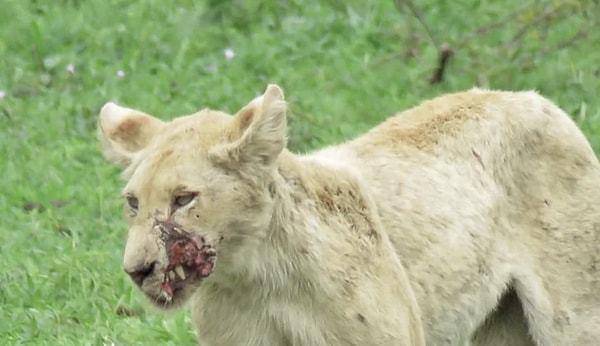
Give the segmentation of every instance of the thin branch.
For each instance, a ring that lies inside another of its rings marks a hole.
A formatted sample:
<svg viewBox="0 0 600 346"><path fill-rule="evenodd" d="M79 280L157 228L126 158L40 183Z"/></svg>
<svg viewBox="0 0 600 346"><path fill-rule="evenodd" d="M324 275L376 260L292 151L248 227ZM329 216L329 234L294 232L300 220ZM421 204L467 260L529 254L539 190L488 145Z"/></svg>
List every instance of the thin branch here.
<svg viewBox="0 0 600 346"><path fill-rule="evenodd" d="M464 38L459 42L455 44L455 48L463 48L473 40L478 37L482 36L491 32L498 29L505 28L507 22L508 22L517 16L517 15L530 7L533 7L534 3L530 3L520 7L513 11L502 17L496 21L486 25L480 26L469 35Z"/></svg>
<svg viewBox="0 0 600 346"><path fill-rule="evenodd" d="M545 21L552 18L552 16L562 10L561 6L557 6L549 11L544 11L541 15L531 22L523 25L519 30L513 37L510 42L510 44L514 44L521 40L524 35L532 28Z"/></svg>
<svg viewBox="0 0 600 346"><path fill-rule="evenodd" d="M578 43L581 39L585 39L590 33L591 29L595 27L595 25L591 25L590 27L581 28L576 34L571 37L560 42L554 46L549 48L546 48L536 53L521 57L514 61L516 65L524 66L526 63L530 65L535 58L542 59L549 55L558 51L565 48L570 47Z"/></svg>
<svg viewBox="0 0 600 346"><path fill-rule="evenodd" d="M394 3L397 9L401 12L403 5L407 7L413 15L424 28L429 38L434 45L438 52L441 52L441 48L439 42L435 37L432 30L424 19L421 13L411 0L395 0Z"/></svg>
<svg viewBox="0 0 600 346"><path fill-rule="evenodd" d="M405 55L405 51L397 51L374 61L370 65L374 68L376 68L389 62L397 59Z"/></svg>

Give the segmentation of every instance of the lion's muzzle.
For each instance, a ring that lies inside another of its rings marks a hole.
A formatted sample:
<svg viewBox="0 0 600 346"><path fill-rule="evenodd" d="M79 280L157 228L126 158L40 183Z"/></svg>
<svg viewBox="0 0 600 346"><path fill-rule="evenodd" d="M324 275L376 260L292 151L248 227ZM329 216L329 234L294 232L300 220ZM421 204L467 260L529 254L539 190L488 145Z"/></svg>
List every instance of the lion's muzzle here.
<svg viewBox="0 0 600 346"><path fill-rule="evenodd" d="M168 260L168 263L164 270L161 286L161 290L165 300L169 301L173 298L175 291L181 288L188 282L193 281L197 281L210 275L214 268L216 257L216 250L210 245L206 243L203 237L183 230L181 226L173 222L166 221L156 223L160 231L161 239L164 243Z"/></svg>

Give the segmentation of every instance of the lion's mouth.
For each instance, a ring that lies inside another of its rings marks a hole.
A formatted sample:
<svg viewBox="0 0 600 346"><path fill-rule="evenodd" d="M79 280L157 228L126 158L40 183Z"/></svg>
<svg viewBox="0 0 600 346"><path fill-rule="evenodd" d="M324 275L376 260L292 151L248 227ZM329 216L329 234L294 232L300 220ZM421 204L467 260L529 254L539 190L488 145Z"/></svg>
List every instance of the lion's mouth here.
<svg viewBox="0 0 600 346"><path fill-rule="evenodd" d="M161 238L164 242L169 263L165 268L161 285L161 295L160 299L166 303L172 302L174 295L186 285L191 282L196 282L210 275L214 268L216 257L216 251L211 245L206 243L204 238L185 231L178 225L172 222L158 222L158 224L161 234Z"/></svg>

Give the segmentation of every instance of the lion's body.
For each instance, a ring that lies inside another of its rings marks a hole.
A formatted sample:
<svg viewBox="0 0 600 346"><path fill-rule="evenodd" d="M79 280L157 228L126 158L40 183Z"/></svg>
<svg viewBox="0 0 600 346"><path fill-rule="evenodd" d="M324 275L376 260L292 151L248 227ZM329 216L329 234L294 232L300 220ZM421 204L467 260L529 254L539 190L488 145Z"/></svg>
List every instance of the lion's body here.
<svg viewBox="0 0 600 346"><path fill-rule="evenodd" d="M565 113L535 93L504 93L473 90L467 93L448 95L432 100L389 120L360 138L343 146L342 153L329 153L331 159L347 161L347 166L360 172L378 206L384 226L405 266L422 313L427 345L454 345L468 338L493 310L502 296L513 288L523 306L533 338L541 345L594 345L600 336L600 208L597 199L600 194L600 169L596 158L585 138Z"/></svg>
<svg viewBox="0 0 600 346"><path fill-rule="evenodd" d="M157 123L155 118L127 116L122 108L105 117L102 129L114 160L131 165L129 187L157 211L165 199L156 192L170 189L155 182L182 177L181 184L201 186L215 206L195 204L188 210L162 212L218 244L215 272L190 292L192 312L199 338L207 345L423 345L423 335L427 345L460 345L471 340L476 345L595 345L600 337L600 208L595 200L600 194L600 166L588 142L565 113L534 92L515 93L474 90L435 98L392 118L355 140L299 157L283 149L276 150L284 123L278 122L268 89L264 101L251 103L234 118L212 122L205 111L172 123ZM133 220L125 258L126 269L155 259L163 267L163 251L141 233L157 216L148 212L148 218ZM165 161L166 153L178 152L177 160L184 160L184 152L198 147L197 164ZM151 125L123 135L124 130L135 117ZM156 298L157 279L150 277L141 289ZM149 131L159 138L153 141L135 136ZM193 133L198 142L192 146L182 133ZM203 221L193 208L209 210ZM152 166L152 176L142 170Z"/></svg>

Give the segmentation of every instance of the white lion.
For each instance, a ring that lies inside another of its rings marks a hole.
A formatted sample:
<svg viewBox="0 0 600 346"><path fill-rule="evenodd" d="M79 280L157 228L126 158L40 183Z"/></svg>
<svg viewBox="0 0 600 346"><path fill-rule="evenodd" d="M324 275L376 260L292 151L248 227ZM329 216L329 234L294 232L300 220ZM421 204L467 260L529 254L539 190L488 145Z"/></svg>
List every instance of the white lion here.
<svg viewBox="0 0 600 346"><path fill-rule="evenodd" d="M352 141L300 157L286 150L286 108L280 88L270 85L263 96L249 103L234 116L207 109L166 123L144 113L109 103L102 109L98 125L107 158L124 166L130 228L123 266L146 295L160 306L173 307L191 299L193 320L202 345L424 345L459 345L471 341L476 345L596 345L600 339L600 205L600 165L584 136L565 113L535 92L501 92L474 90L435 98L398 115Z"/></svg>

